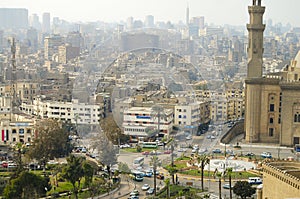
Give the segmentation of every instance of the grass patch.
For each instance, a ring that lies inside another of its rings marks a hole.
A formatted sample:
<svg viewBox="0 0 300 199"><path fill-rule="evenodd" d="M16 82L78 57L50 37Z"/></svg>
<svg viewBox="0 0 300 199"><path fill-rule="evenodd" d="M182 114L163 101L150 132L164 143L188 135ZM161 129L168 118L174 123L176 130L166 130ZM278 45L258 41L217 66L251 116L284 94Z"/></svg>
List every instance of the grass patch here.
<svg viewBox="0 0 300 199"><path fill-rule="evenodd" d="M121 151L133 153L140 153L145 151L149 151L150 152L156 149L150 148L142 148L142 151L140 152L137 151L137 148L124 148L122 149L121 150Z"/></svg>
<svg viewBox="0 0 300 199"><path fill-rule="evenodd" d="M239 172L232 172L231 176L233 177L231 178L242 179L246 179L250 177L261 177L261 176L245 171L241 171ZM177 173L179 173L187 175L196 176L201 176L201 171L199 170L191 169L193 170L188 170L180 172ZM207 177L214 178L213 173L215 172L211 171L210 172L208 171L204 171L204 177Z"/></svg>
<svg viewBox="0 0 300 199"><path fill-rule="evenodd" d="M171 197L182 196L192 196L193 198L197 198L196 194L203 192L199 189L197 189L190 187L175 185L170 185L170 195ZM165 189L161 191L158 195L159 198L167 198L167 192L166 187Z"/></svg>

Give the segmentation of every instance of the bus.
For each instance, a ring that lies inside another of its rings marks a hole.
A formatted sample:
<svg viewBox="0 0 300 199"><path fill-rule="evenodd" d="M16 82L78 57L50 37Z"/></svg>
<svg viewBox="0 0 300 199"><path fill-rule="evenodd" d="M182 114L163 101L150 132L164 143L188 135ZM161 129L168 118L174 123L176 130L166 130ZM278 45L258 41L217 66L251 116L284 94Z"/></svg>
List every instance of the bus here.
<svg viewBox="0 0 300 199"><path fill-rule="evenodd" d="M135 180L136 181L140 181L138 182L143 181L144 177L145 174L143 172L135 170L132 170L130 175L129 175L131 179Z"/></svg>
<svg viewBox="0 0 300 199"><path fill-rule="evenodd" d="M143 165L144 163L144 157L139 157L135 159L134 158L133 165L135 167L139 167Z"/></svg>
<svg viewBox="0 0 300 199"><path fill-rule="evenodd" d="M158 147L158 143L156 142L140 142L139 145L143 148L151 148L156 149Z"/></svg>

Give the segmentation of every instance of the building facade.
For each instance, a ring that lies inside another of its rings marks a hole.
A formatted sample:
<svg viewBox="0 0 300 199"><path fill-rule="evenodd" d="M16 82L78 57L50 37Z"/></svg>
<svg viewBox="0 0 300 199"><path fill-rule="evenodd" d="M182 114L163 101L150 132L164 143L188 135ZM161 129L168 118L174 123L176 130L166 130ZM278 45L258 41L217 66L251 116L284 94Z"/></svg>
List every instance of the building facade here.
<svg viewBox="0 0 300 199"><path fill-rule="evenodd" d="M160 113L154 112L152 108L150 107L130 107L132 108L125 109L124 112L123 126L124 130L124 134L141 137L147 137L152 136L148 133L151 131L159 129L159 134L163 135L168 136L171 131L172 131L173 125L173 110L171 109L165 109Z"/></svg>

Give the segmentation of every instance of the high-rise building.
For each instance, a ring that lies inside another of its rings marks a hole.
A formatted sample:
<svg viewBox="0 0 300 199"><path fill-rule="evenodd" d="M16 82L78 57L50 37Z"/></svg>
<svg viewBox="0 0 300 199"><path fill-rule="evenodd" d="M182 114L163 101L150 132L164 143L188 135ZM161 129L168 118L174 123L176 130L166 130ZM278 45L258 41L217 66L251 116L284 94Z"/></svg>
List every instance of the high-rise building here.
<svg viewBox="0 0 300 199"><path fill-rule="evenodd" d="M70 44L73 47L78 47L80 51L83 49L84 45L84 38L83 38L81 33L77 31L78 32L69 32L66 38L66 43Z"/></svg>
<svg viewBox="0 0 300 199"><path fill-rule="evenodd" d="M43 13L42 26L42 32L46 33L50 33L51 28L50 25L50 13Z"/></svg>
<svg viewBox="0 0 300 199"><path fill-rule="evenodd" d="M150 15L147 15L145 18L145 22L144 23L145 27L149 27L147 28L151 27L150 28L153 27L154 27L154 16Z"/></svg>
<svg viewBox="0 0 300 199"><path fill-rule="evenodd" d="M0 8L0 28L3 29L26 29L28 28L28 10L23 8Z"/></svg>
<svg viewBox="0 0 300 199"><path fill-rule="evenodd" d="M186 12L186 24L188 27L189 23L189 5L187 5Z"/></svg>
<svg viewBox="0 0 300 199"><path fill-rule="evenodd" d="M33 53L37 52L38 48L38 33L36 29L35 28L31 28L27 30L27 38L29 50L32 54Z"/></svg>
<svg viewBox="0 0 300 199"><path fill-rule="evenodd" d="M42 29L41 28L41 25L39 20L39 16L36 14L32 14L29 19L29 26L34 28L38 30Z"/></svg>
<svg viewBox="0 0 300 199"><path fill-rule="evenodd" d="M126 29L129 30L133 29L134 21L133 17L128 17L126 23Z"/></svg>
<svg viewBox="0 0 300 199"><path fill-rule="evenodd" d="M58 59L59 63L65 64L70 60L75 58L79 56L80 52L80 48L78 47L74 47L69 44L64 44L66 45L59 46L58 49Z"/></svg>
<svg viewBox="0 0 300 199"><path fill-rule="evenodd" d="M54 35L46 37L45 36L44 45L44 55L46 60L52 60L52 56L57 53L58 55L58 47L62 45L63 43L63 37L59 35Z"/></svg>

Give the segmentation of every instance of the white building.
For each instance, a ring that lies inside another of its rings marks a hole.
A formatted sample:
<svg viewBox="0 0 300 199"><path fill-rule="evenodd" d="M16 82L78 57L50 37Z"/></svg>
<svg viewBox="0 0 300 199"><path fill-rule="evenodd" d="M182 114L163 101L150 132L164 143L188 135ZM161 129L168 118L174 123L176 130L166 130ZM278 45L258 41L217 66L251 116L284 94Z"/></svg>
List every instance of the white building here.
<svg viewBox="0 0 300 199"><path fill-rule="evenodd" d="M21 106L22 111L32 115L38 116L43 119L44 118L53 118L58 119L62 121L66 121L70 122L74 124L85 124L98 125L100 119L103 115L104 110L102 105L96 104L91 104L79 103L78 100L74 100L71 102L46 101L43 101L39 98L33 100L33 105L24 104L24 102Z"/></svg>
<svg viewBox="0 0 300 199"><path fill-rule="evenodd" d="M178 105L175 106L174 117L174 124L182 127L193 126L198 127L201 122L201 121L200 102L195 102L193 103Z"/></svg>
<svg viewBox="0 0 300 199"><path fill-rule="evenodd" d="M160 113L161 117L155 116L154 117L155 113L157 116L157 113L153 112L152 108L150 107L130 107L132 108L125 109L124 112L124 118L123 122L124 134L141 137L148 137L147 130L156 129L160 128L160 134L165 134L167 137L172 130L173 126L173 110L171 109L165 109Z"/></svg>

